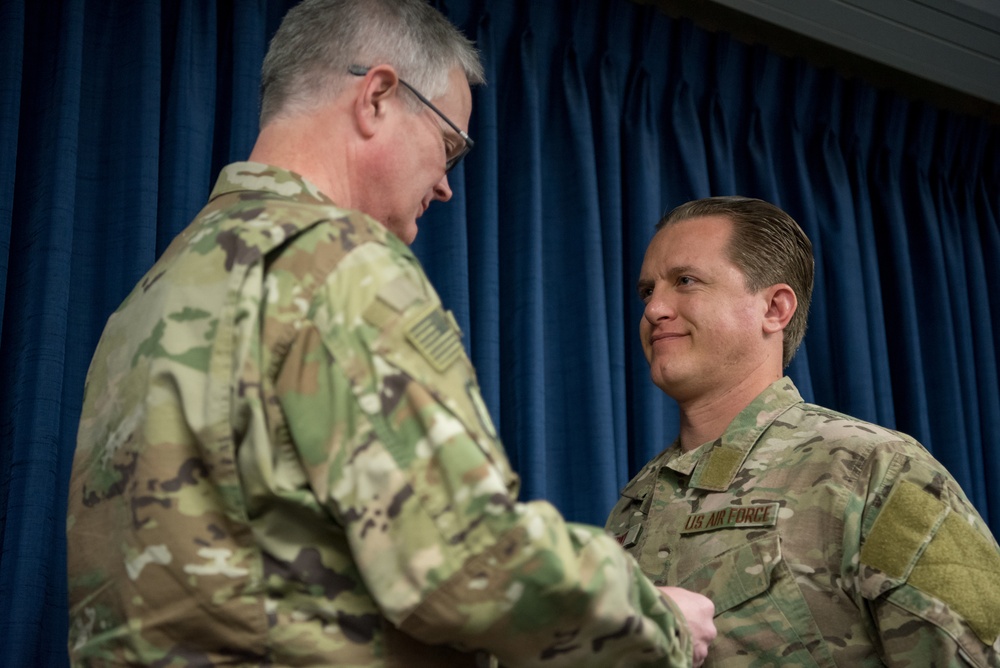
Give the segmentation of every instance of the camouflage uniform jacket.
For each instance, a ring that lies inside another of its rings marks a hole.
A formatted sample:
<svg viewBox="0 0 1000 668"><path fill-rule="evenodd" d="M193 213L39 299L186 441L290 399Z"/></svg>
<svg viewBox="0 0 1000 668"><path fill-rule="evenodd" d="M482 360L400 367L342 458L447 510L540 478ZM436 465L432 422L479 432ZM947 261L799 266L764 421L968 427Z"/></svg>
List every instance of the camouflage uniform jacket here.
<svg viewBox="0 0 1000 668"><path fill-rule="evenodd" d="M259 164L237 163L225 168L206 207L174 242L108 321L88 374L71 484L67 522L72 661L73 665L478 666L489 652L509 666L690 665L691 646L683 618L639 571L634 561L600 528L567 524L549 503L517 503L518 486L486 410L458 331L410 250L384 227L362 214L341 209L296 174Z"/></svg>
<svg viewBox="0 0 1000 668"><path fill-rule="evenodd" d="M1000 628L1000 548L952 476L913 438L803 401L790 378L772 384L733 420L721 438L684 454L676 443L652 460L625 488L606 525L656 583L684 587L707 595L715 602L717 634L705 666L997 666Z"/></svg>

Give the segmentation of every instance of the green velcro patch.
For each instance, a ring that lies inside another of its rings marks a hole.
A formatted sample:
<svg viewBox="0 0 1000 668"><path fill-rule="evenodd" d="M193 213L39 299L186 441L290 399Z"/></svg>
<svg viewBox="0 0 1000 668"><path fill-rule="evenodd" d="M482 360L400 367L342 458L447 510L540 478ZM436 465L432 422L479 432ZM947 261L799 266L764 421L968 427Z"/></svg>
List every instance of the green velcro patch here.
<svg viewBox="0 0 1000 668"><path fill-rule="evenodd" d="M725 447L715 447L710 451L707 461L699 464L692 476L690 487L715 491L724 491L729 487L739 470L747 454L741 450Z"/></svg>
<svg viewBox="0 0 1000 668"><path fill-rule="evenodd" d="M1000 555L994 545L965 521L956 513L950 513L914 567L908 581L912 586L945 602L954 611L961 615L980 639L991 647L1000 635L1000 589L997 585L1000 580Z"/></svg>
<svg viewBox="0 0 1000 668"><path fill-rule="evenodd" d="M883 572L887 576L894 579L905 578L948 509L947 505L913 483L903 481L892 490L884 507L876 519L861 551L860 558L862 563Z"/></svg>
<svg viewBox="0 0 1000 668"><path fill-rule="evenodd" d="M378 293L378 298L400 313L416 301L424 298L421 288L405 275L400 275L385 285Z"/></svg>
<svg viewBox="0 0 1000 668"><path fill-rule="evenodd" d="M453 327L442 309L434 305L429 306L411 319L410 323L406 327L406 335L408 340L437 371L444 372L454 361L458 359L463 349L457 332Z"/></svg>
<svg viewBox="0 0 1000 668"><path fill-rule="evenodd" d="M381 299L376 299L370 303L363 313L363 317L366 321L377 329L381 330L390 322L398 318L398 312Z"/></svg>

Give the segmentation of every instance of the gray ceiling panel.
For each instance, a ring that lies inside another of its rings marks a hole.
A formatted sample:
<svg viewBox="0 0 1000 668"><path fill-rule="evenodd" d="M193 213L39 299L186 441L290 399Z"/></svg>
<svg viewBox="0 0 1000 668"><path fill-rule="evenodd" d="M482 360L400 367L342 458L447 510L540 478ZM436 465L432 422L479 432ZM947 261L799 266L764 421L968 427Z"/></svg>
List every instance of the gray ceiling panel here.
<svg viewBox="0 0 1000 668"><path fill-rule="evenodd" d="M711 0L717 4L929 81L1000 105L1000 0Z"/></svg>

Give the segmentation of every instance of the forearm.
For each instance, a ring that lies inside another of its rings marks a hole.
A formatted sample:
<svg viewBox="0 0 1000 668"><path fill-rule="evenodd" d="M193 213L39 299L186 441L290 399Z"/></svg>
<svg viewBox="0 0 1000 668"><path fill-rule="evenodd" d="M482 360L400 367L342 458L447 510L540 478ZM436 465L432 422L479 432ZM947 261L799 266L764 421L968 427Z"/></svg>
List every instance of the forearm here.
<svg viewBox="0 0 1000 668"><path fill-rule="evenodd" d="M552 506L544 502L516 503L516 482L497 441L475 442L459 420L411 383L397 409L406 401L412 433L401 433L398 424L381 414L365 413L357 403L352 415L336 421L351 424L351 442L341 443L348 455L333 455L327 466L312 469L315 489L325 490L326 502L343 525L356 563L374 600L388 620L422 642L491 651L508 666L690 665L691 650L684 618L639 571L635 563L612 538L596 527L568 524ZM346 379L337 370L330 370L335 395Z"/></svg>
<svg viewBox="0 0 1000 668"><path fill-rule="evenodd" d="M565 523L554 508L544 503L519 504L510 511L515 523L493 547L469 558L456 573L425 597L422 603L403 620L400 628L425 642L454 644L467 649L484 648L497 655L505 666L690 666L691 647L683 617L649 582L615 541L593 528Z"/></svg>

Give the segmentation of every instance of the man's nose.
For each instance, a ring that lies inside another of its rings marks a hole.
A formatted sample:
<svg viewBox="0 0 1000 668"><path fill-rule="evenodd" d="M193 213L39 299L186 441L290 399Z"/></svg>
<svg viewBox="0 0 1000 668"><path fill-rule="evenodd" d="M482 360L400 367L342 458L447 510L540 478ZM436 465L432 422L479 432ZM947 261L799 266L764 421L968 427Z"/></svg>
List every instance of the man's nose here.
<svg viewBox="0 0 1000 668"><path fill-rule="evenodd" d="M644 312L644 318L653 324L663 319L669 319L673 317L675 312L669 297L668 291L654 288L651 294L646 301Z"/></svg>
<svg viewBox="0 0 1000 668"><path fill-rule="evenodd" d="M440 181L433 187L434 199L444 202L450 200L453 194L448 181L448 176L446 172Z"/></svg>

